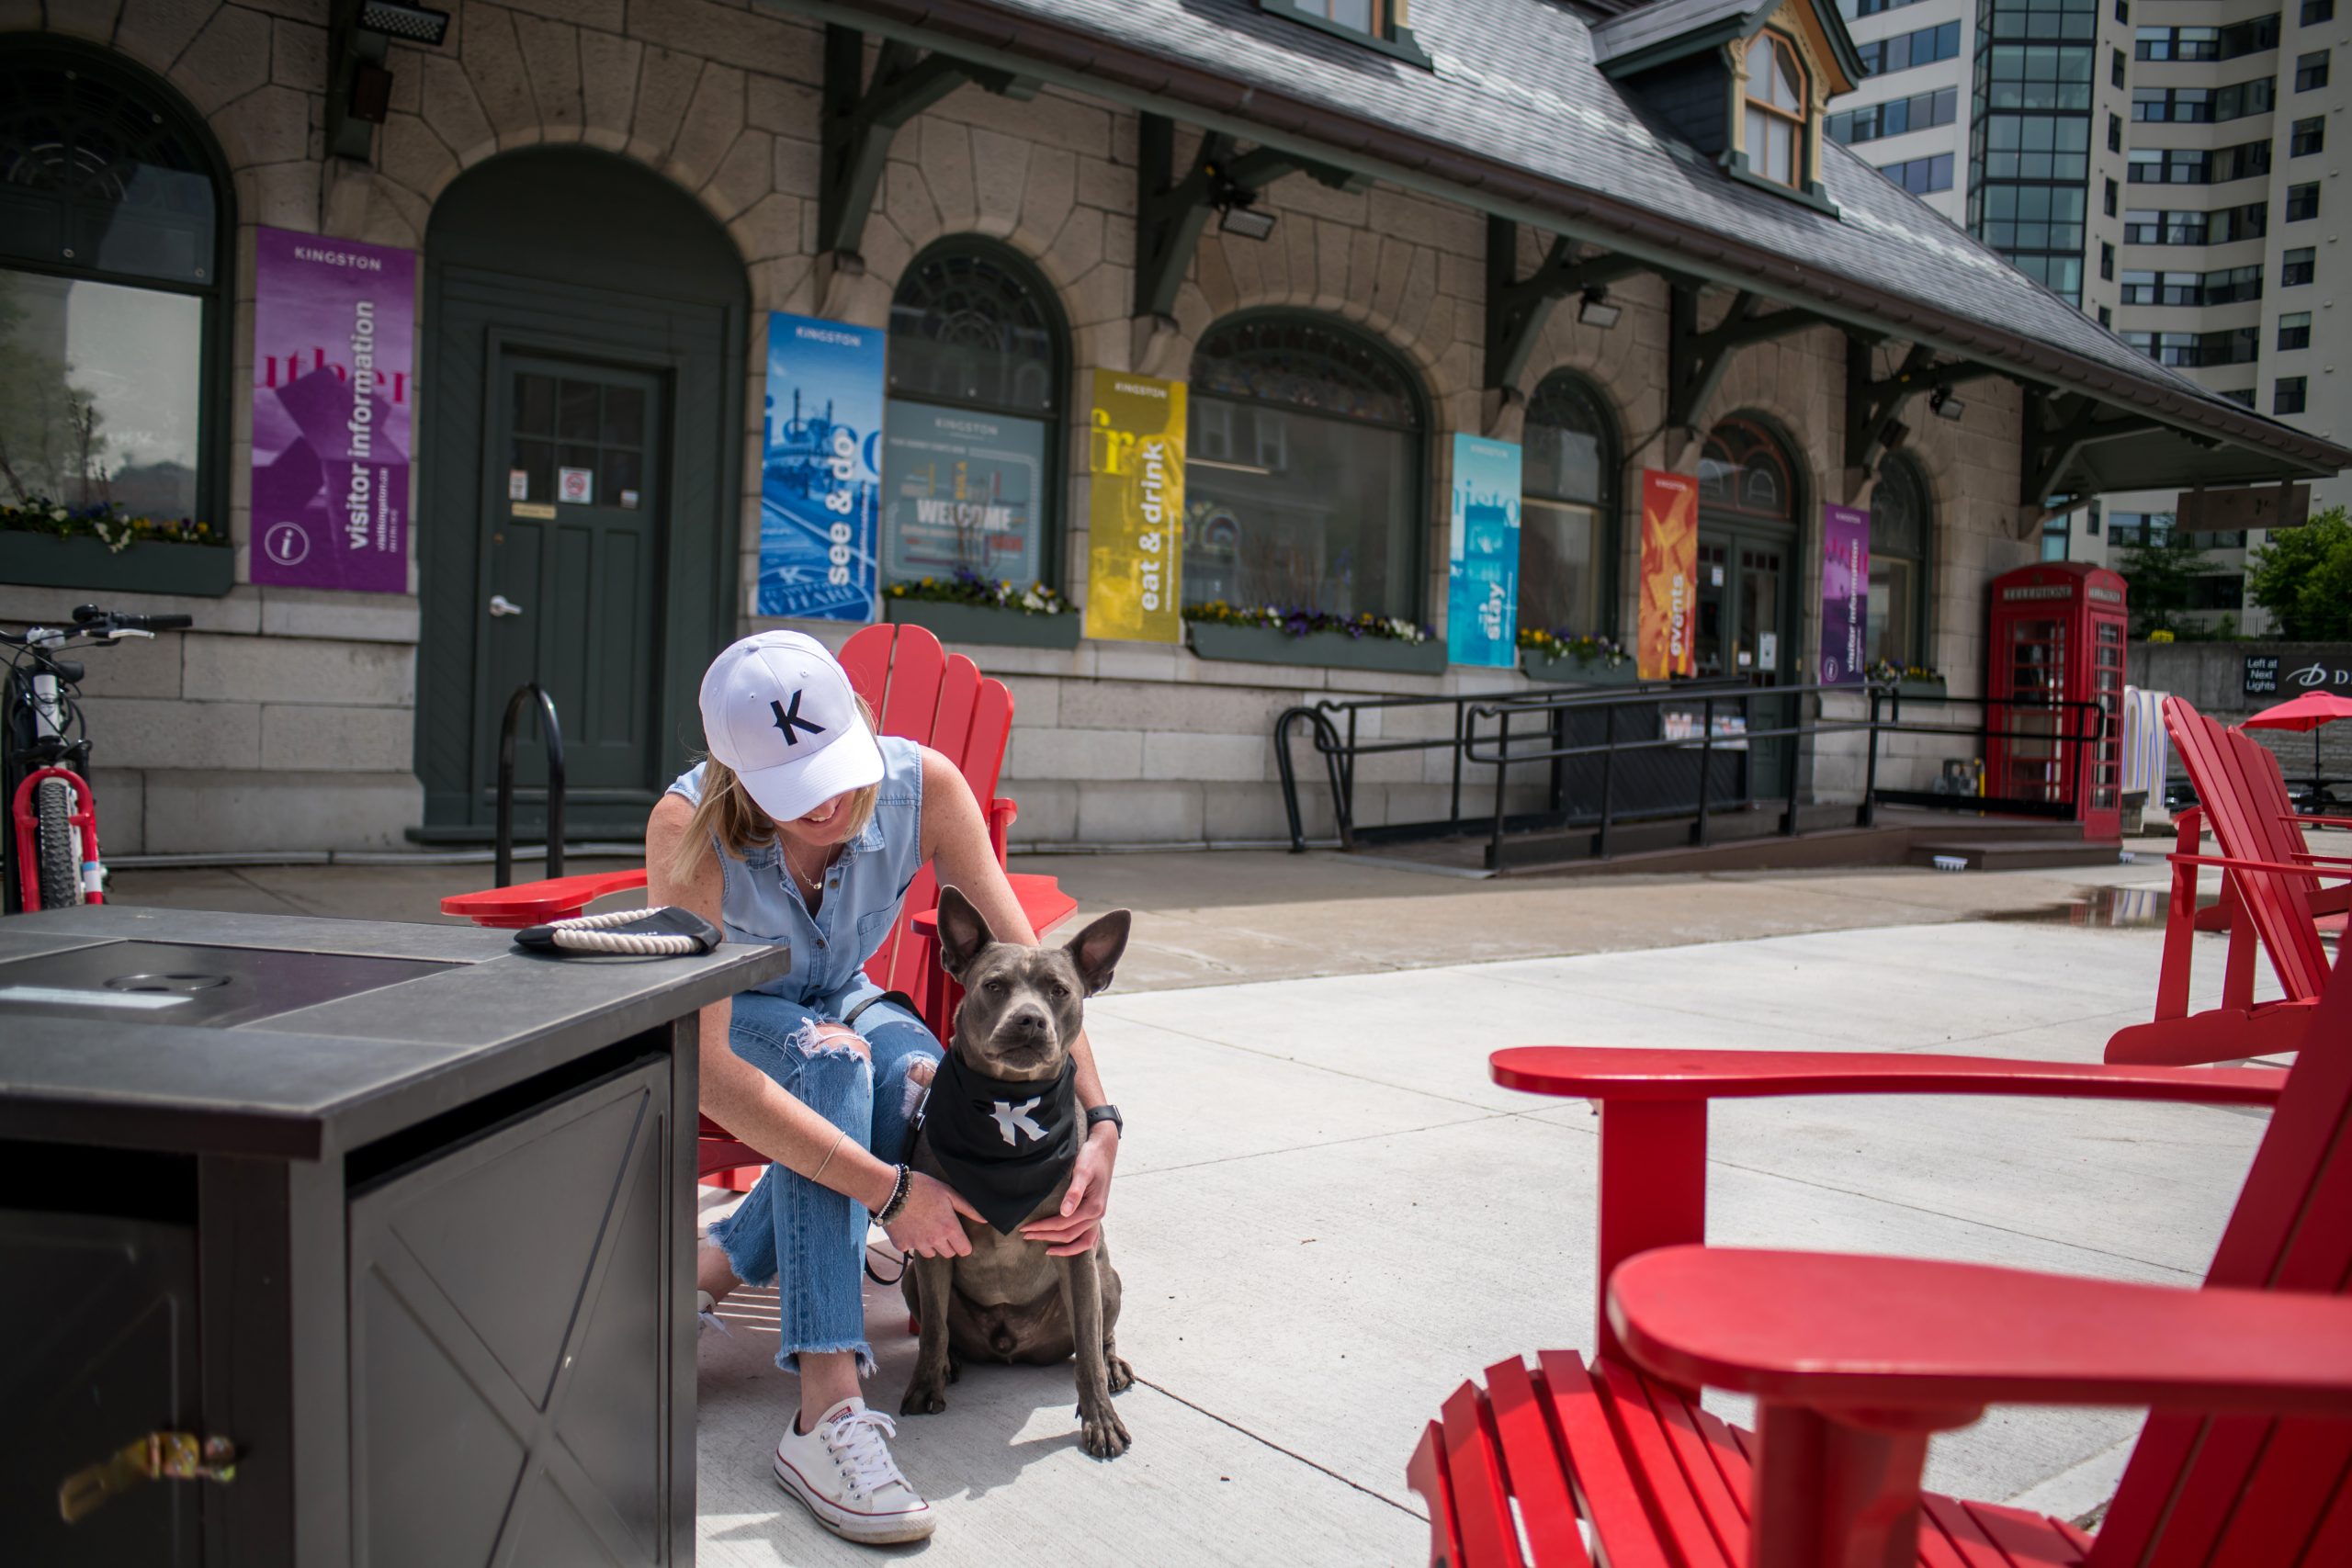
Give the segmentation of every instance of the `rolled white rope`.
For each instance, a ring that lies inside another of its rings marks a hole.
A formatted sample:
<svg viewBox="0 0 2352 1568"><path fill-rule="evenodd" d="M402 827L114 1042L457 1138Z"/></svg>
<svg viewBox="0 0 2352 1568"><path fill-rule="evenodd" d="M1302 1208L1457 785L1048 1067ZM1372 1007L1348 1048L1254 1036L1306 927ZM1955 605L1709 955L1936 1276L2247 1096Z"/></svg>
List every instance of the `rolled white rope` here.
<svg viewBox="0 0 2352 1568"><path fill-rule="evenodd" d="M684 955L700 951L695 939L683 934L627 932L599 929L622 925L645 918L647 910L623 909L594 915L585 915L550 923L552 939L560 947L577 951L642 955Z"/></svg>

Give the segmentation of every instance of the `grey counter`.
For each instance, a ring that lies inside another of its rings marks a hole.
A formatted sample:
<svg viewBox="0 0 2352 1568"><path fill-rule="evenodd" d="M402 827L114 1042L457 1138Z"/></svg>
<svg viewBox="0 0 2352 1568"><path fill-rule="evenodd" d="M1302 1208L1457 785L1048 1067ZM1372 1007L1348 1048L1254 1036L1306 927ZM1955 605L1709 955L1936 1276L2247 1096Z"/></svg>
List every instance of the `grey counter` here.
<svg viewBox="0 0 2352 1568"><path fill-rule="evenodd" d="M85 906L0 921L0 1530L15 1562L394 1565L469 1562L685 1563L693 1555L693 1174L696 1010L785 972L783 948L729 946L706 957L550 959L518 953L507 933L462 928ZM233 1482L141 1484L70 1528L56 1515L57 1483L151 1429L228 1437L241 1453Z"/></svg>

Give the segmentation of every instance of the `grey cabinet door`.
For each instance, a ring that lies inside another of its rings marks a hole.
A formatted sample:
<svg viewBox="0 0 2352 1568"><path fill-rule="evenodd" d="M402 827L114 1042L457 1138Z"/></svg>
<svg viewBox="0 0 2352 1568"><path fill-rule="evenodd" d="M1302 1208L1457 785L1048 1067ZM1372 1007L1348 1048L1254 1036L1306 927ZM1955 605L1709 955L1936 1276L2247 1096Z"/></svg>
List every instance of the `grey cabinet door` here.
<svg viewBox="0 0 2352 1568"><path fill-rule="evenodd" d="M678 1522L692 1520L693 1474L673 1436L693 1424L692 1383L679 1387L677 1338L693 1333L679 1218L688 1207L669 1180L673 1138L667 1062L634 1067L373 1184L353 1197L349 1210L354 1563L359 1568L584 1568L673 1562Z"/></svg>
<svg viewBox="0 0 2352 1568"><path fill-rule="evenodd" d="M164 1223L78 1214L0 1212L0 1558L15 1568L190 1568L199 1561L200 1484L177 1483L141 1483L117 1495L75 1524L66 1525L58 1512L58 1488L64 1478L155 1430L187 1430L198 1425L193 1231Z"/></svg>

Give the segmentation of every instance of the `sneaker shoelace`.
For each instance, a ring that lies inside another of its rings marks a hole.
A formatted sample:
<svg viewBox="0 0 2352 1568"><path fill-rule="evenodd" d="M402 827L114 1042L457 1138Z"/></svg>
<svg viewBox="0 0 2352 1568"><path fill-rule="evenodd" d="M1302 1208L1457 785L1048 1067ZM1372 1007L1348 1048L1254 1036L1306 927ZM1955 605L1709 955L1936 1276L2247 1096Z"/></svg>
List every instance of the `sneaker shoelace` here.
<svg viewBox="0 0 2352 1568"><path fill-rule="evenodd" d="M825 1440L853 1491L870 1496L890 1484L907 1485L890 1453L884 1439L895 1437L895 1424L885 1412L869 1409L851 1414L829 1424Z"/></svg>

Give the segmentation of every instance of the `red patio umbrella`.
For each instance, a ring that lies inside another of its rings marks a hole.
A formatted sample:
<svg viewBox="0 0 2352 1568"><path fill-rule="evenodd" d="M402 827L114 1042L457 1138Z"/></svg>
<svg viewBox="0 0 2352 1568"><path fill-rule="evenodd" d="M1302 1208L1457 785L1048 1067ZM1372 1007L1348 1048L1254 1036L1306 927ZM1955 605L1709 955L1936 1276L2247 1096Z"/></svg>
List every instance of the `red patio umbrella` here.
<svg viewBox="0 0 2352 1568"><path fill-rule="evenodd" d="M2313 808L2321 807L2322 780L2320 773L2318 728L2340 719L2352 718L2352 700L2324 692L2311 692L2275 705L2245 719L2237 728L2244 729L2265 728L2312 732L2313 736Z"/></svg>

